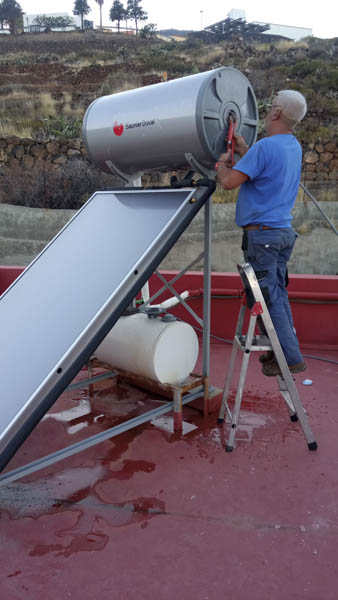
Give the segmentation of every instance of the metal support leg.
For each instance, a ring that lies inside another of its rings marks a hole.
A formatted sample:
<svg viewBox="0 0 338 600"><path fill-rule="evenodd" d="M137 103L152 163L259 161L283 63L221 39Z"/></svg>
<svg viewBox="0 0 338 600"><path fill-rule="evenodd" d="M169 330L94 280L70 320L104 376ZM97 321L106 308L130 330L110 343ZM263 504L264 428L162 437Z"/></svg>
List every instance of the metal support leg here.
<svg viewBox="0 0 338 600"><path fill-rule="evenodd" d="M202 380L204 381L203 386L203 393L204 391L203 400L203 413L204 417L207 417L209 413L209 379L210 378L206 377Z"/></svg>
<svg viewBox="0 0 338 600"><path fill-rule="evenodd" d="M202 372L203 376L207 382L209 381L210 369L210 315L211 293L211 246L212 224L212 198L211 196L205 204L204 223L204 284L203 307L203 368ZM206 416L209 412L209 394L206 394L204 401L204 413Z"/></svg>
<svg viewBox="0 0 338 600"><path fill-rule="evenodd" d="M93 367L92 362L93 361L89 360L87 365L88 377L90 379L92 379L93 375ZM94 395L94 388L93 384L89 384L88 389L88 393L90 401L93 397Z"/></svg>
<svg viewBox="0 0 338 600"><path fill-rule="evenodd" d="M177 433L182 434L182 396L180 388L176 387L174 391L174 432Z"/></svg>

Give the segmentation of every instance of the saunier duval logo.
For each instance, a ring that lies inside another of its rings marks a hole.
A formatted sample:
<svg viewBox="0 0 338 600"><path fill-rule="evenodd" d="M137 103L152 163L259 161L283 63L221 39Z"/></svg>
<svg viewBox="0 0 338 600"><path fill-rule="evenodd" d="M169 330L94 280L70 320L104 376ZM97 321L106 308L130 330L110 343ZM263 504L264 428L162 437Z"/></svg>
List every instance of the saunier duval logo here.
<svg viewBox="0 0 338 600"><path fill-rule="evenodd" d="M115 134L115 135L120 136L123 134L124 128L123 124L118 124L116 120L113 127L113 130Z"/></svg>
<svg viewBox="0 0 338 600"><path fill-rule="evenodd" d="M121 123L120 125L117 121L114 123L113 130L115 135L120 136L124 133L124 129L127 130L140 128L147 127L155 125L155 119L151 119L153 120L144 120L136 122L131 123L127 123L124 125Z"/></svg>

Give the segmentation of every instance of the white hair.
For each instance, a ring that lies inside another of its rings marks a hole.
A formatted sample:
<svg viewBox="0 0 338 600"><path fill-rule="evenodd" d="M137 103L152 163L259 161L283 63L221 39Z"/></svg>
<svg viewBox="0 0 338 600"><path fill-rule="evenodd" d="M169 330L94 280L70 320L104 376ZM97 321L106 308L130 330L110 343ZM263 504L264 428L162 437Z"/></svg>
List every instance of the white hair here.
<svg viewBox="0 0 338 600"><path fill-rule="evenodd" d="M299 92L295 90L282 90L278 92L275 100L277 105L282 109L282 116L286 117L289 121L295 124L300 122L306 114L307 110L307 104L305 99L303 95Z"/></svg>

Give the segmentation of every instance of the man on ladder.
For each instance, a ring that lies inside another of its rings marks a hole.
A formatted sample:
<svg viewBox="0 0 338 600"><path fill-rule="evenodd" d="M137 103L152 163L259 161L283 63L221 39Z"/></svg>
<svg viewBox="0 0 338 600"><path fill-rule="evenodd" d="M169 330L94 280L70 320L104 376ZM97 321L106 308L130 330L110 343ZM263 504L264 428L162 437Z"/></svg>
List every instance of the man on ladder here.
<svg viewBox="0 0 338 600"><path fill-rule="evenodd" d="M265 126L267 137L259 141L249 149L243 137L234 134L236 144L235 149L241 158L233 168L231 162L231 150L220 156L216 165L218 180L224 189L230 190L240 186L236 209L236 222L243 230L242 247L245 261L253 267L291 374L305 371L306 366L301 353L295 331L286 289L287 273L287 263L290 258L297 235L291 225L292 216L291 211L295 202L300 181L302 157L301 146L293 134L293 130L306 114L307 108L305 99L299 92L292 90L282 90L274 98L266 117ZM272 350L259 357L264 375L269 376L281 375L281 370Z"/></svg>

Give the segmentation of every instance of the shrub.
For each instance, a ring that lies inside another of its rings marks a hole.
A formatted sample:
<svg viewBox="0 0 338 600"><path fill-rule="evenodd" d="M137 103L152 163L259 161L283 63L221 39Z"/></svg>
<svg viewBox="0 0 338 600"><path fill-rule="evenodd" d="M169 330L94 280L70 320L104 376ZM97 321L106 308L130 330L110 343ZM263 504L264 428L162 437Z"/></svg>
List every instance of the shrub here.
<svg viewBox="0 0 338 600"><path fill-rule="evenodd" d="M101 86L98 91L97 96L108 95L137 88L142 86L142 75L131 72L120 71L113 74L109 75Z"/></svg>
<svg viewBox="0 0 338 600"><path fill-rule="evenodd" d="M82 124L82 120L71 117L64 117L63 115L55 116L49 116L36 123L33 129L33 134L37 140L43 140L43 141L60 137L64 137L70 139L78 138L80 135Z"/></svg>
<svg viewBox="0 0 338 600"><path fill-rule="evenodd" d="M15 187L13 185L11 172L0 178L0 196L1 202L35 208L64 209L79 209L94 192L100 189L121 186L121 181L112 176L100 171L90 164L83 160L68 161L62 168L54 168L54 165L48 164L43 161L39 165L28 171L20 168L15 169Z"/></svg>

